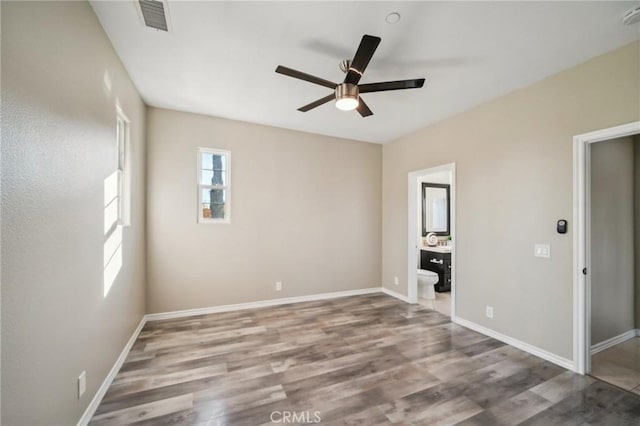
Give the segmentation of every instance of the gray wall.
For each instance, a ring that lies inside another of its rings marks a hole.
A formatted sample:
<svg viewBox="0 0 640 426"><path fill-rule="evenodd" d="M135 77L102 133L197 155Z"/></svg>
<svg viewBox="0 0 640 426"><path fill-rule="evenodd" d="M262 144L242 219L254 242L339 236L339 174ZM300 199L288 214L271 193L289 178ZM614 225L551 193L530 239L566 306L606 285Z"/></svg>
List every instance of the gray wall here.
<svg viewBox="0 0 640 426"><path fill-rule="evenodd" d="M194 114L151 108L148 112L148 241L148 304L150 313L212 306L380 286L381 232L381 145L344 140ZM197 224L196 154L198 146L231 150L231 224ZM275 281L283 282L283 291L275 292Z"/></svg>
<svg viewBox="0 0 640 426"><path fill-rule="evenodd" d="M2 225L2 423L6 425L71 425L77 422L145 312L145 220L144 207L145 107L87 2L2 2ZM103 180L115 170L116 103L120 104L131 121L133 176L132 225L124 230L124 264L108 296L103 295L103 246L105 242L103 211ZM87 373L87 392L77 400L77 378L84 369ZM111 81L110 91L104 83L107 72Z"/></svg>
<svg viewBox="0 0 640 426"><path fill-rule="evenodd" d="M591 144L591 341L592 345L605 341L635 328L634 277L634 171L633 138L627 137L614 140Z"/></svg>
<svg viewBox="0 0 640 426"><path fill-rule="evenodd" d="M633 139L634 165L634 219L635 239L634 243L635 255L635 323L635 329L640 329L640 136L636 135Z"/></svg>
<svg viewBox="0 0 640 426"><path fill-rule="evenodd" d="M383 286L406 294L407 276L407 172L456 162L457 204L457 278L456 313L460 317L569 359L572 355L573 296L572 292L573 184L572 141L573 135L640 120L640 43L633 43L456 116L399 139L383 147ZM534 243L551 243L552 258L534 258ZM556 220L569 219L569 232L564 235L556 234ZM494 319L485 318L485 305L494 306ZM402 287L393 286L393 276L400 277Z"/></svg>

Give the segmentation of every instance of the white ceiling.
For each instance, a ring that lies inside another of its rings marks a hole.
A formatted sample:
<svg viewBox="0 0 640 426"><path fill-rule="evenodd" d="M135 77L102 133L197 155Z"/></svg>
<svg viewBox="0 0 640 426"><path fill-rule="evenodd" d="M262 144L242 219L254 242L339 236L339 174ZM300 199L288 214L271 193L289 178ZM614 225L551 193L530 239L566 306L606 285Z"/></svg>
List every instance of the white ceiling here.
<svg viewBox="0 0 640 426"><path fill-rule="evenodd" d="M169 1L170 33L160 32L143 27L133 0L123 1L92 1L92 6L145 102L149 105L370 142L385 143L562 70L640 38L640 24L624 27L620 22L621 14L639 2L362 2L271 2ZM329 103L307 113L297 112L297 108L331 93L329 89L274 73L276 66L282 65L337 82L345 77L338 67L340 61L353 56L363 34L380 36L382 41L360 83L425 77L427 81L423 89L373 93L362 95L375 115L362 119L356 111L342 112ZM402 20L393 26L385 23L385 16L394 10L401 14Z"/></svg>

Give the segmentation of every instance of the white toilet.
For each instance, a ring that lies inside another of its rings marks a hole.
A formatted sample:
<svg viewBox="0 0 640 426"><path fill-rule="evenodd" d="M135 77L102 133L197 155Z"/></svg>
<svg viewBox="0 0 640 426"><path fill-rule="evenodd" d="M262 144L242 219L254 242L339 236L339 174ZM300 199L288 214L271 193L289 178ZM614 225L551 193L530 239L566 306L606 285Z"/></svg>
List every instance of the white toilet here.
<svg viewBox="0 0 640 426"><path fill-rule="evenodd" d="M433 301L436 297L435 292L434 285L438 283L439 277L437 273L431 271L419 269L417 270L418 292L418 297L421 298Z"/></svg>

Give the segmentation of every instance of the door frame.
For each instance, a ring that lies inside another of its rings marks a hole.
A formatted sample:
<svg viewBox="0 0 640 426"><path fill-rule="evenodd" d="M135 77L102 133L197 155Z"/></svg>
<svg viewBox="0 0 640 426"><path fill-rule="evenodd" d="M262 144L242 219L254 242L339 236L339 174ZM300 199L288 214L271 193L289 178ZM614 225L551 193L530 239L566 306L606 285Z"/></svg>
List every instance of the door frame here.
<svg viewBox="0 0 640 426"><path fill-rule="evenodd" d="M589 374L591 367L591 332L590 328L591 304L591 273L590 220L590 181L591 171L590 144L640 134L640 120L622 125L599 130L574 136L573 141L573 205L575 230L573 234L573 308L574 314L573 335L574 351L573 349L574 370L581 374ZM583 268L586 268L587 274L583 274Z"/></svg>
<svg viewBox="0 0 640 426"><path fill-rule="evenodd" d="M451 255L452 268L451 275L451 316L452 322L456 317L455 312L456 302L456 270L457 266L456 257L457 248L456 241L456 163L450 163L425 169L414 171L408 173L408 243L407 247L408 261L408 271L407 294L409 303L417 303L417 275L418 263L417 259L419 247L417 247L416 235L418 234L418 198L421 188L418 184L418 178L428 174L449 171L451 176L450 191L450 234L453 247Z"/></svg>

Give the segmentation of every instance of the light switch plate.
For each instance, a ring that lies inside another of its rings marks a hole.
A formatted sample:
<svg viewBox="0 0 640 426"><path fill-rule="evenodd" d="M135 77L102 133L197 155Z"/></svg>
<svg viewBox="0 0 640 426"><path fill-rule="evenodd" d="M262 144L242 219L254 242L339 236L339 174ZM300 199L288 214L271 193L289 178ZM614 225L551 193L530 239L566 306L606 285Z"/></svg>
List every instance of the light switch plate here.
<svg viewBox="0 0 640 426"><path fill-rule="evenodd" d="M550 258L551 256L551 249L549 244L535 244L534 247L534 255L537 257Z"/></svg>

